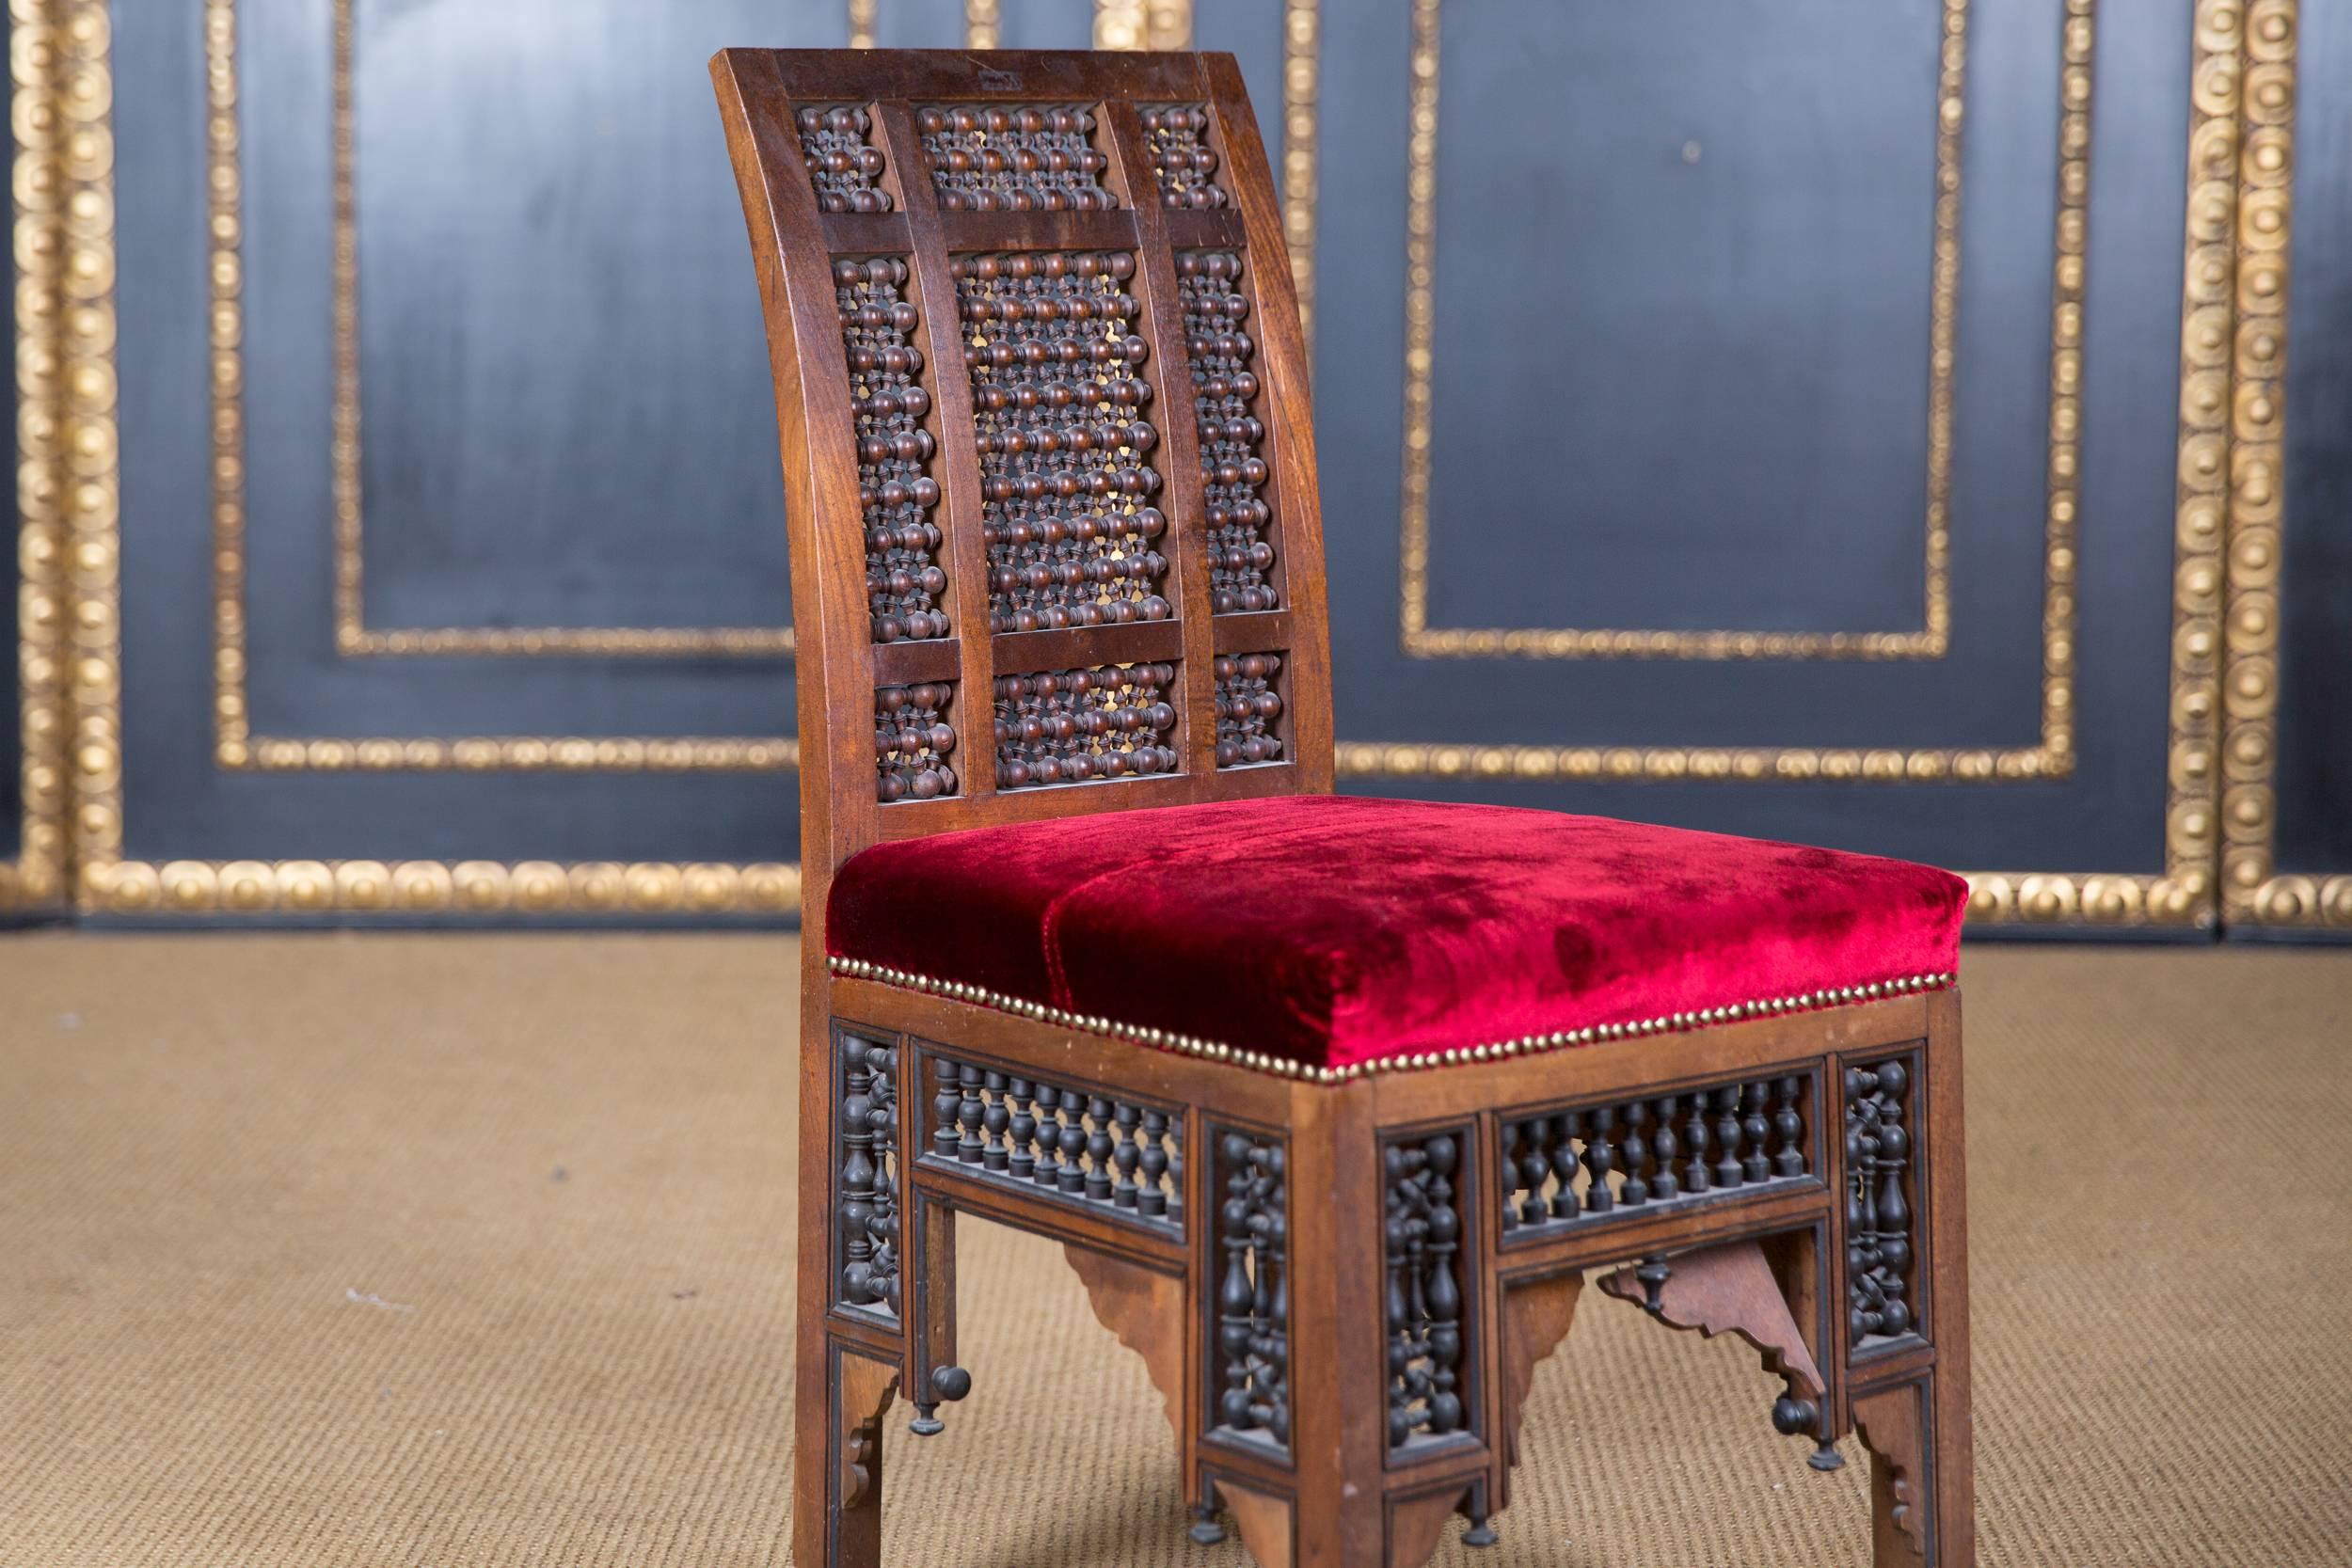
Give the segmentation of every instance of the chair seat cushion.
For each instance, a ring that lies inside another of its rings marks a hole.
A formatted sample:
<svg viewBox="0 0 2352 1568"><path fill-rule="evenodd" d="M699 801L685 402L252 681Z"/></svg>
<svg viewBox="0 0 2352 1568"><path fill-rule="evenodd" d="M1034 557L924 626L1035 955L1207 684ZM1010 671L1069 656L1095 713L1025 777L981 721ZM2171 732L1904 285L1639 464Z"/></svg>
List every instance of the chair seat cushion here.
<svg viewBox="0 0 2352 1568"><path fill-rule="evenodd" d="M1822 1006L1947 983L1954 974L1967 884L1950 873L1895 860L1596 817L1502 807L1327 795L1115 812L978 829L874 846L839 868L827 903L827 948L834 968L1158 1044L1328 1079L1384 1065L1434 1065L1714 1022L1728 1014Z"/></svg>

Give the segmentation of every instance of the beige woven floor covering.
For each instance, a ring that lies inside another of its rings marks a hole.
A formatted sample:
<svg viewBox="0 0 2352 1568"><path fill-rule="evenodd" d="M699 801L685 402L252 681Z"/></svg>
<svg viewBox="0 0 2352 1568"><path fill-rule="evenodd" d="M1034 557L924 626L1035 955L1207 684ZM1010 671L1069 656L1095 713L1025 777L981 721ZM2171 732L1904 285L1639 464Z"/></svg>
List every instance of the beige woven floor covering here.
<svg viewBox="0 0 2352 1568"><path fill-rule="evenodd" d="M795 946L781 936L59 937L0 938L0 1563L11 1568L767 1565L787 1560L791 1203L787 1069ZM2352 953L1972 948L1967 958L1981 1557L1985 1563L2289 1567L2352 1562ZM1446 1544L1439 1563L1633 1568L1865 1562L1865 1467L1822 1478L1765 1420L1773 1387L1744 1346L1661 1331L1626 1305L1597 1297L1534 1390L1520 1495L1491 1554ZM1242 1564L1241 1548L1190 1546L1172 1489L1172 1444L1139 1365L1097 1325L1055 1248L974 1225L963 1248L965 1355L978 1385L938 1439L891 1438L888 1562L939 1568Z"/></svg>

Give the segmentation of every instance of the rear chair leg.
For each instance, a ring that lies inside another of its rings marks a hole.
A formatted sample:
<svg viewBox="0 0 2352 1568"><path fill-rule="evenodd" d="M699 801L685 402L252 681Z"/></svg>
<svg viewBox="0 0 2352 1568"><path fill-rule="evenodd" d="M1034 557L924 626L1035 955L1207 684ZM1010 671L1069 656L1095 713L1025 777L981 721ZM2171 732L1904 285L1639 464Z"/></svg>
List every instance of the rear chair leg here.
<svg viewBox="0 0 2352 1568"><path fill-rule="evenodd" d="M936 1413L941 1402L961 1401L971 1391L971 1374L956 1363L956 1243L954 1212L946 1204L914 1190L909 1180L901 1212L911 1214L904 1297L908 1339L906 1392L916 1412L908 1428L918 1436L933 1436L946 1429Z"/></svg>

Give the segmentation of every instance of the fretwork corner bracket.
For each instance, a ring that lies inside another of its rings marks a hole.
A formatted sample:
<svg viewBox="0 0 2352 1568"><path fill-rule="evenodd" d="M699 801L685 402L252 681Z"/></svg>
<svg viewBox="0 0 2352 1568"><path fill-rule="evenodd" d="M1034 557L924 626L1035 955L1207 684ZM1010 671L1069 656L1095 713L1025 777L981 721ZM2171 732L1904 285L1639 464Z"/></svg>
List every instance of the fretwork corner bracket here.
<svg viewBox="0 0 2352 1568"><path fill-rule="evenodd" d="M1761 1240L1750 1239L1658 1259L1609 1273L1599 1281L1602 1292L1638 1306L1673 1329L1696 1331L1706 1339L1729 1332L1759 1352L1766 1372L1783 1378L1788 1393L1773 1406L1773 1424L1786 1434L1813 1437L1832 1454L1821 1424L1827 1405L1827 1385Z"/></svg>
<svg viewBox="0 0 2352 1568"><path fill-rule="evenodd" d="M1873 1456L1872 1481L1877 1535L1876 1568L1893 1568L1894 1564L1917 1564L1919 1568L1936 1568L1931 1554L1931 1502L1924 1449L1925 1426L1920 1406L1927 1392L1915 1382L1854 1398L1851 1410L1857 1433Z"/></svg>

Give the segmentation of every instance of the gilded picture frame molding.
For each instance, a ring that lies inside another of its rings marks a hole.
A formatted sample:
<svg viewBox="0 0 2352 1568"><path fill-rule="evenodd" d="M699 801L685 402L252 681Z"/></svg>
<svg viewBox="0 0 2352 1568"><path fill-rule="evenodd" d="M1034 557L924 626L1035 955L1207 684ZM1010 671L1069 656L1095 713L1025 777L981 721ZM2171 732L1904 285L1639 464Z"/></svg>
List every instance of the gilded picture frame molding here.
<svg viewBox="0 0 2352 1568"><path fill-rule="evenodd" d="M2080 417L2096 0L2066 0L2060 36L2059 156L2056 196L2042 571L2041 708L2035 743L2009 748L1832 748L1342 742L1338 760L1341 776L1728 782L2020 782L2071 777L2075 761L2075 638ZM1435 657L1429 638L1444 639L1445 657L1614 657L1581 638L1699 638L1684 657L1795 657L1794 643L1750 647L1738 639L1785 634L1496 632L1492 644L1454 640L1461 628L1430 629L1417 621L1414 582L1426 583L1434 325L1436 152L1439 0L1410 0L1413 20L1406 253L1405 437L1403 449L1402 626L1406 653ZM1939 87L1938 288L1956 295L1959 178L1967 0L1943 0ZM1947 362L1956 351L1947 316L1931 346Z"/></svg>
<svg viewBox="0 0 2352 1568"><path fill-rule="evenodd" d="M1934 192L1930 268L1929 378L1921 626L1892 631L1434 626L1429 622L1434 437L1441 0L1412 0L1406 187L1406 340L1400 533L1399 626L1403 653L1414 658L1657 658L1711 660L1791 659L1941 659L1948 654L1951 621L1949 555L1960 268L1960 233L1968 0L1942 0L1935 109ZM2071 297L2074 333L2053 330L2053 382L2066 358L2080 364L2080 265L2077 252L2071 295L2064 276L2066 252L2061 237L2058 326ZM2078 450L2078 431L2052 422L2049 465L2072 474ZM2081 227L2088 190L2060 183L2058 225ZM2088 141L2088 78L2083 95L2063 106L2062 138L2075 129ZM2050 502L2054 523L2062 505L2071 526L2073 497L2053 488Z"/></svg>
<svg viewBox="0 0 2352 1568"><path fill-rule="evenodd" d="M106 11L103 6L60 7L52 0L9 0L17 388L18 392L17 671L20 802L17 849L0 863L0 917L62 910L68 895L71 696L78 617L110 614L111 546L99 543L97 523L116 503L104 478L113 454L116 388L109 362L100 352L113 337L110 190L90 177L111 166Z"/></svg>
<svg viewBox="0 0 2352 1568"><path fill-rule="evenodd" d="M241 145L237 0L204 0L211 425L214 590L214 761L225 771L783 772L798 768L798 740L790 736L258 736L253 733L247 659L243 160ZM356 221L350 189L351 105L347 89L354 0L330 0L335 39L335 140L333 483L336 508L338 652L350 655L359 593L359 431ZM498 649L441 642L436 630L414 652L481 654ZM628 636L665 639L669 632L644 630Z"/></svg>
<svg viewBox="0 0 2352 1568"><path fill-rule="evenodd" d="M74 483L58 506L68 548L67 663L72 730L68 848L80 909L119 914L492 912L790 913L799 907L796 865L642 863L125 860L122 855L119 637L118 612L119 488L113 388L112 146L106 138L111 88L104 0L11 0L12 21L53 24L68 43L34 72L43 97L76 103L95 134L61 178L71 188L58 200L104 218L76 233L71 271L81 288L58 341L63 372L54 385L87 389L69 406L61 397L48 404L65 424ZM2183 830L2216 806L2217 768L2200 772L2218 705L2218 578L2206 600L2196 590L2222 551L2202 490L2184 483L2177 551L2168 864L2166 875L1997 871L1972 875L1972 925L2205 926L2213 917L2211 842ZM2199 0L2199 81L2218 55L2234 0ZM1521 763L1515 748L1463 747L1459 771L1558 777ZM2184 303L2183 365L2204 353L2213 303L2191 294ZM1686 776L1614 756L1597 765L1597 777ZM2184 467L2210 432L2184 417ZM2069 49L2092 3L2068 0ZM2195 254L2199 167L2191 166L2191 253ZM2225 341L2237 343L2232 303L2224 301ZM20 310L21 347L32 324Z"/></svg>
<svg viewBox="0 0 2352 1568"><path fill-rule="evenodd" d="M125 858L119 563L120 539L119 436L115 406L112 85L106 0L11 0L12 21L51 19L58 42L46 68L46 92L84 135L61 170L57 198L64 211L80 214L63 267L70 306L62 339L55 409L69 474L62 498L69 562L72 805L69 841L77 911L124 917L239 915L627 915L786 916L800 909L800 867L788 863L748 863L374 860L151 860ZM234 72L222 79L223 45L233 51L233 0L206 0L210 177L220 180L224 137L234 175L235 114L219 115L222 88L233 112ZM234 310L215 316L213 374L237 373L241 317ZM239 279L237 253L215 248L214 283Z"/></svg>
<svg viewBox="0 0 2352 1568"><path fill-rule="evenodd" d="M2221 573L2219 802L2221 898L2228 924L2279 931L2352 930L2352 874L2303 872L2279 865L2277 780L2286 478L2287 370L2300 8L2297 0L2216 1L2200 8L2200 108L2210 141L2201 183L2192 191L2192 220L2201 244L2191 252L2234 311L2227 347L2217 346L2198 406L2206 436L2199 462L2226 512L2226 557Z"/></svg>

